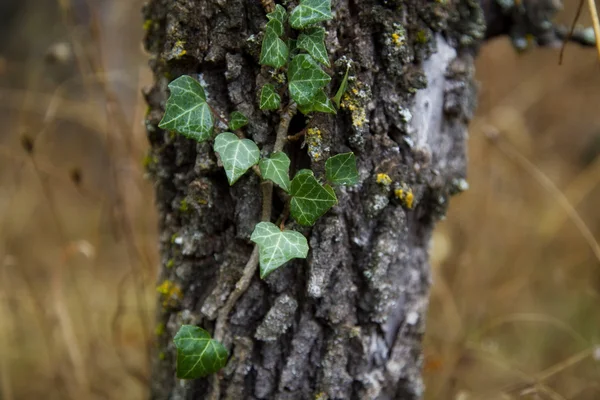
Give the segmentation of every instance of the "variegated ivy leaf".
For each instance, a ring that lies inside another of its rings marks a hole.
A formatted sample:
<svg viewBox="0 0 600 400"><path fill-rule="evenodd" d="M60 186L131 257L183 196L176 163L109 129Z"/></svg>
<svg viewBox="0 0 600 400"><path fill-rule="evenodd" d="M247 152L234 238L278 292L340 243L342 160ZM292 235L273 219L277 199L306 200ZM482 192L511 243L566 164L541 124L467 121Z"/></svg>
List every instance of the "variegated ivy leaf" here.
<svg viewBox="0 0 600 400"><path fill-rule="evenodd" d="M227 364L228 353L227 349L219 342L211 338L210 334L202 328L191 325L182 325L173 340L177 349L177 377L181 379L194 379L203 377L217 372Z"/></svg>
<svg viewBox="0 0 600 400"><path fill-rule="evenodd" d="M358 172L356 164L356 158L353 152L347 153L339 154L329 158L326 162L326 175L329 182L340 185L354 185L358 183Z"/></svg>
<svg viewBox="0 0 600 400"><path fill-rule="evenodd" d="M240 112L237 111L233 111L230 117L229 125L230 129L235 130L239 129L243 127L248 124L248 120L246 116Z"/></svg>
<svg viewBox="0 0 600 400"><path fill-rule="evenodd" d="M297 39L288 38L286 42L288 46L289 50L290 53L295 52L293 51L297 49Z"/></svg>
<svg viewBox="0 0 600 400"><path fill-rule="evenodd" d="M279 95L271 84L265 84L261 90L260 101L260 110L277 110L280 106L281 99Z"/></svg>
<svg viewBox="0 0 600 400"><path fill-rule="evenodd" d="M299 54L294 57L291 62L288 71L289 90L291 98L300 106L304 106L310 104L319 91L321 89L328 84L331 78L328 74L324 72L316 61L309 54Z"/></svg>
<svg viewBox="0 0 600 400"><path fill-rule="evenodd" d="M260 156L260 151L256 144L251 140L238 138L235 134L229 132L225 132L220 134L215 138L214 149L220 156L230 185L233 185L249 169L253 166L258 163Z"/></svg>
<svg viewBox="0 0 600 400"><path fill-rule="evenodd" d="M278 4L277 4L274 11L266 15L269 20L267 24L267 28L271 28L276 32L278 36L282 36L284 32L283 25L285 21L286 17L286 11L284 7Z"/></svg>
<svg viewBox="0 0 600 400"><path fill-rule="evenodd" d="M251 241L255 242L259 247L260 276L264 279L272 272L288 261L294 258L306 258L309 250L308 244L306 239L301 233L290 230L280 230L275 224L268 222L261 222L256 225L251 237Z"/></svg>
<svg viewBox="0 0 600 400"><path fill-rule="evenodd" d="M290 211L292 216L300 225L311 226L332 207L337 203L337 198L332 188L328 185L321 185L316 179L312 171L304 169L298 172L291 183L291 192L292 198L290 204Z"/></svg>
<svg viewBox="0 0 600 400"><path fill-rule="evenodd" d="M284 32L283 24L277 19L272 19L267 23L266 27L267 31L271 30L276 33L278 37L282 36Z"/></svg>
<svg viewBox="0 0 600 400"><path fill-rule="evenodd" d="M270 157L260 160L259 165L260 171L263 179L269 179L278 185L287 192L290 192L290 183L289 174L290 160L284 152L273 152Z"/></svg>
<svg viewBox="0 0 600 400"><path fill-rule="evenodd" d="M294 9L290 15L290 24L295 29L302 29L312 24L332 19L331 8L331 0L301 0L299 5Z"/></svg>
<svg viewBox="0 0 600 400"><path fill-rule="evenodd" d="M299 35L297 45L298 48L306 50L314 59L328 66L330 65L326 48L324 41L325 35L325 29L321 27L314 27L309 29L308 29L303 33Z"/></svg>
<svg viewBox="0 0 600 400"><path fill-rule="evenodd" d="M286 64L289 52L288 48L284 41L280 39L276 31L271 27L267 26L266 32L262 44L260 59L260 64L280 68Z"/></svg>
<svg viewBox="0 0 600 400"><path fill-rule="evenodd" d="M167 101L164 115L159 124L159 128L173 131L200 142L207 140L210 136L213 130L214 122L211 110L206 101L206 96L201 84L190 76L184 75L171 82L168 86L171 93Z"/></svg>
<svg viewBox="0 0 600 400"><path fill-rule="evenodd" d="M332 101L328 97L325 92L321 89L315 96L309 104L305 106L299 106L299 110L305 115L311 112L321 112L325 113L336 114L337 112L333 105Z"/></svg>
<svg viewBox="0 0 600 400"><path fill-rule="evenodd" d="M283 24L285 21L287 13L285 8L279 4L277 4L274 11L268 14L267 13L267 18L270 20L276 19L277 20Z"/></svg>

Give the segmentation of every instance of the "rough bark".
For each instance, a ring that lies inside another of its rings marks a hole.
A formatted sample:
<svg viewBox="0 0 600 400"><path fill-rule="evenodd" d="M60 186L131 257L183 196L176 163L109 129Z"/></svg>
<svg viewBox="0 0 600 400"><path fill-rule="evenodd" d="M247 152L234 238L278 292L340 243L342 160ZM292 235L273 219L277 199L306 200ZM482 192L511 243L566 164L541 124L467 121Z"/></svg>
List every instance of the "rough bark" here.
<svg viewBox="0 0 600 400"><path fill-rule="evenodd" d="M145 9L146 44L156 83L145 92L149 106L147 125L150 143L149 170L156 186L156 201L160 215L162 267L159 283L169 282L170 291L158 299L156 349L151 388L153 399L208 399L218 383L222 399L418 399L423 395L421 346L430 281L427 248L435 221L444 215L450 195L465 189L465 140L476 97L473 75L473 49L484 36L484 17L477 1L371 0L333 0L335 19L325 25L335 88L345 71L342 57L352 61L348 106L336 116L294 117L290 134L309 126L320 129L321 135L303 148L301 140L286 145L295 170L308 166L322 174L326 157L353 150L358 158L360 185L339 191L339 204L311 229L303 229L311 247L308 260L290 262L263 281L256 276L231 313L224 342L231 349L229 362L216 379L181 381L174 378L175 354L172 338L181 324L197 324L212 332L217 314L232 290L253 248L248 240L262 209L258 177L248 173L231 189L208 143L198 144L157 128L166 102L168 81L184 73L198 77L205 85L211 106L225 115L239 109L251 119L247 134L267 151L273 146L279 115L258 110L257 95L270 70L257 64L266 13L259 0L150 0ZM412 205L395 197L394 189L411 190L415 197ZM376 181L378 173L388 174L394 184L386 186ZM283 208L275 195L273 222Z"/></svg>

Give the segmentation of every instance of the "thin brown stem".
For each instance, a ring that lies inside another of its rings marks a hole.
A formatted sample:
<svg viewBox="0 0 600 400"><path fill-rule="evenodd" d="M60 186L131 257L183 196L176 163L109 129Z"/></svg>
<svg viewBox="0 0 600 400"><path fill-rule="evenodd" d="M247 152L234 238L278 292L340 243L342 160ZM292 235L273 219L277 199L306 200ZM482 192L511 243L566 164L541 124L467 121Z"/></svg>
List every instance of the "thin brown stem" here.
<svg viewBox="0 0 600 400"><path fill-rule="evenodd" d="M282 151L284 146L287 139L287 135L292 117L296 114L297 110L297 104L292 101L284 112L282 112L280 122L278 127L276 140L273 151L275 152Z"/></svg>
<svg viewBox="0 0 600 400"><path fill-rule="evenodd" d="M214 338L219 341L223 342L227 321L230 313L233 309L238 300L247 290L255 274L259 264L259 250L257 245L255 245L248 261L245 266L241 277L236 284L234 289L229 296L225 304L219 311L215 325ZM282 151L286 141L290 122L297 110L297 106L293 101L284 112L282 112L273 151ZM272 206L273 182L265 180L261 183L262 193L262 211L261 220L265 222L271 220ZM211 399L218 399L220 396L220 388L219 379L216 374L212 380L212 388Z"/></svg>
<svg viewBox="0 0 600 400"><path fill-rule="evenodd" d="M298 140L306 135L307 129L303 129L303 130L293 135L288 136L287 139L289 141L294 141Z"/></svg>
<svg viewBox="0 0 600 400"><path fill-rule="evenodd" d="M282 230L285 228L285 224L290 213L290 203L288 200L285 205L283 213L281 217L281 221L279 224L280 229Z"/></svg>
<svg viewBox="0 0 600 400"><path fill-rule="evenodd" d="M207 103L213 115L228 127L229 127L229 122L224 118L211 106Z"/></svg>
<svg viewBox="0 0 600 400"><path fill-rule="evenodd" d="M559 65L562 65L564 53L567 45L568 43L571 39L575 30L576 24L581 14L582 8L583 8L584 0L580 0L576 13L571 26L569 30L569 32L563 40L563 41L559 55Z"/></svg>

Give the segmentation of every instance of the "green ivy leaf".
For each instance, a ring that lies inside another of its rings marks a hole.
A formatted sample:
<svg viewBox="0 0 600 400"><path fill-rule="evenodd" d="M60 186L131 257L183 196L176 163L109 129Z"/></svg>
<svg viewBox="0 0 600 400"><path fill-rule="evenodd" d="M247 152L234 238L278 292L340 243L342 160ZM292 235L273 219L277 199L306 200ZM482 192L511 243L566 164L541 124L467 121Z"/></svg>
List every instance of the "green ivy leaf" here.
<svg viewBox="0 0 600 400"><path fill-rule="evenodd" d="M274 11L266 15L269 21L267 24L267 29L272 29L276 32L278 36L282 36L284 32L283 24L284 24L286 17L286 11L284 7L278 4L277 4Z"/></svg>
<svg viewBox="0 0 600 400"><path fill-rule="evenodd" d="M246 139L240 139L234 134L229 132L225 132L220 134L215 138L214 149L220 156L230 185L233 185L240 177L244 175L247 170L259 162L260 152L258 147L252 140Z"/></svg>
<svg viewBox="0 0 600 400"><path fill-rule="evenodd" d="M273 86L269 84L265 84L261 90L260 101L260 110L277 110L280 106L281 100L279 94L275 90Z"/></svg>
<svg viewBox="0 0 600 400"><path fill-rule="evenodd" d="M339 154L329 158L326 162L326 175L329 182L340 185L354 185L358 183L358 172L356 164L356 158L353 152L347 153Z"/></svg>
<svg viewBox="0 0 600 400"><path fill-rule="evenodd" d="M286 43L287 43L289 50L290 53L294 52L297 48L297 39L288 38Z"/></svg>
<svg viewBox="0 0 600 400"><path fill-rule="evenodd" d="M199 142L207 140L211 135L214 124L212 113L206 101L206 96L201 84L190 76L184 75L171 82L168 86L171 93L166 104L165 114L159 124L160 129L170 130L174 131Z"/></svg>
<svg viewBox="0 0 600 400"><path fill-rule="evenodd" d="M286 154L282 152L273 152L269 158L262 159L259 163L260 171L263 179L269 179L278 185L288 193L290 190L290 183L289 174L290 160Z"/></svg>
<svg viewBox="0 0 600 400"><path fill-rule="evenodd" d="M267 23L266 27L266 31L271 30L276 33L278 37L282 36L284 32L284 30L282 22L277 19L272 19Z"/></svg>
<svg viewBox="0 0 600 400"><path fill-rule="evenodd" d="M235 111L231 113L229 125L230 129L235 130L239 129L247 125L248 124L248 120L246 116L240 112L236 111Z"/></svg>
<svg viewBox="0 0 600 400"><path fill-rule="evenodd" d="M285 65L286 63L289 52L288 48L284 41L280 39L276 31L268 25L262 44L260 59L260 64L279 68Z"/></svg>
<svg viewBox="0 0 600 400"><path fill-rule="evenodd" d="M306 50L314 59L328 66L330 65L328 55L324 41L325 35L325 29L321 27L314 27L307 30L303 33L299 35L297 45L298 48Z"/></svg>
<svg viewBox="0 0 600 400"><path fill-rule="evenodd" d="M290 24L295 29L301 29L309 25L320 22L332 19L331 8L331 0L301 0L299 5L294 9L290 15Z"/></svg>
<svg viewBox="0 0 600 400"><path fill-rule="evenodd" d="M285 21L287 13L285 8L279 4L277 4L274 11L266 15L269 20L278 20L282 25Z"/></svg>
<svg viewBox="0 0 600 400"><path fill-rule="evenodd" d="M174 338L174 342L177 349L177 377L180 379L194 379L203 377L217 372L227 364L228 353L227 349L219 342L211 338L210 334L202 328L191 325L182 325Z"/></svg>
<svg viewBox="0 0 600 400"><path fill-rule="evenodd" d="M291 214L300 225L311 226L332 207L337 203L337 198L332 188L328 185L321 185L316 179L312 171L304 169L298 172L291 183L291 193L292 197L290 205Z"/></svg>
<svg viewBox="0 0 600 400"><path fill-rule="evenodd" d="M331 101L323 90L320 90L315 96L309 104L305 106L299 106L299 110L305 115L311 112L321 112L333 114L336 114L337 112L333 105L332 101Z"/></svg>
<svg viewBox="0 0 600 400"><path fill-rule="evenodd" d="M319 65L310 55L304 54L299 54L294 57L291 62L288 71L289 90L291 98L300 106L308 105L318 93L320 89L327 85L331 79L329 75L323 71Z"/></svg>
<svg viewBox="0 0 600 400"><path fill-rule="evenodd" d="M345 92L346 92L348 80L348 76L350 67L348 64L346 72L341 83L339 88L333 100L333 101L339 109L340 105L341 99Z"/></svg>
<svg viewBox="0 0 600 400"><path fill-rule="evenodd" d="M256 226L250 239L259 246L260 277L264 279L272 272L288 261L294 258L306 258L309 250L308 244L306 239L301 233L290 230L280 230L275 224L268 222L260 222Z"/></svg>

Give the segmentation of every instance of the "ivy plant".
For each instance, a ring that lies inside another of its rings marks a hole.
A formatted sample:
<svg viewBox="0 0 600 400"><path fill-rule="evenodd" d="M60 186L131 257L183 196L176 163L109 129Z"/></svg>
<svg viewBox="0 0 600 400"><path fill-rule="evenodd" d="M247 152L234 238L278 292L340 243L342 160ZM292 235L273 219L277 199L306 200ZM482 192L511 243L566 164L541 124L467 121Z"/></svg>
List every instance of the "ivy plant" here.
<svg viewBox="0 0 600 400"><path fill-rule="evenodd" d="M228 353L227 349L219 342L211 338L210 334L202 328L191 325L183 325L173 339L177 349L177 367L176 369L177 377L181 379L193 379L203 377L214 373L218 371L226 364Z"/></svg>
<svg viewBox="0 0 600 400"><path fill-rule="evenodd" d="M304 114L319 112L335 114L347 82L348 70L333 100L329 97L327 87L332 78L321 67L330 65L325 40L326 30L317 24L331 19L331 0L301 0L299 5L288 15L284 6L276 5L274 11L268 14L259 60L262 65L275 69L271 75L285 78L266 83L261 89L258 106L264 112L278 110L281 121L274 151L261 157L261 151L255 142L245 137L243 130L250 122L244 114L237 110L231 113L226 125L230 131L220 132L213 138L215 117L224 120L208 104L204 88L191 76L182 76L169 83L170 95L166 103L164 116L159 124L160 128L181 134L198 142L213 140L213 150L218 155L230 185L234 184L252 168L264 181L273 183L283 191L288 202L285 208L298 225L311 226L338 202L333 185L354 185L359 181L354 153L338 154L325 161L325 177L317 177L311 169L301 169L290 179L290 158L283 150L282 140L287 139L287 129L291 115L285 116L286 111L297 109ZM219 341L219 328L215 329L215 340L201 327L183 325L173 340L177 349L177 377L184 379L193 379L216 372L226 364L227 350ZM286 216L282 215L280 227L263 217L263 221L257 223L250 239L257 247L258 255L256 263L260 266L260 275L263 279L294 258L306 259L309 249L306 237L302 233L285 227ZM262 198L267 203L268 217L271 209L271 198ZM288 102L282 108L282 98ZM288 125L282 125L287 119Z"/></svg>

